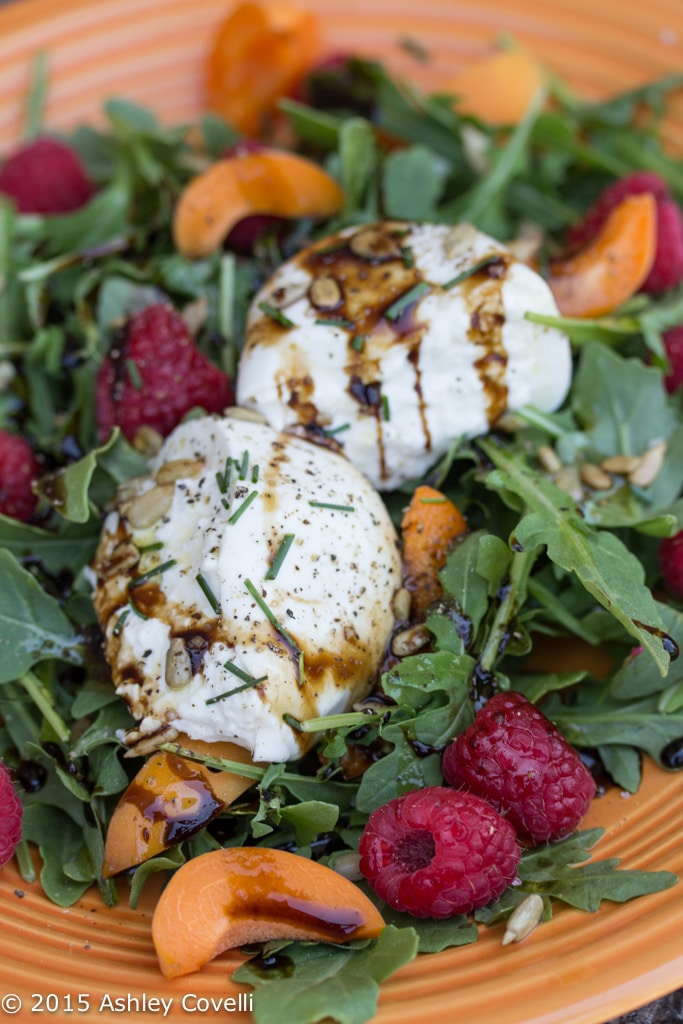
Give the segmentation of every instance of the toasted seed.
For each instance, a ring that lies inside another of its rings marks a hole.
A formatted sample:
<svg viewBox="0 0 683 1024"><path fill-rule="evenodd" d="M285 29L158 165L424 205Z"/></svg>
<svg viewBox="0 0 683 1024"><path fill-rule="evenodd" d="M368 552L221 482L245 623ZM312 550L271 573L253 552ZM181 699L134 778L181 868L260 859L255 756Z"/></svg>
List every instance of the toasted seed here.
<svg viewBox="0 0 683 1024"><path fill-rule="evenodd" d="M162 464L156 475L156 480L157 484L162 485L171 484L180 479L198 476L206 466L204 460L182 459L175 459Z"/></svg>
<svg viewBox="0 0 683 1024"><path fill-rule="evenodd" d="M333 869L347 879L351 881L360 881L363 877L359 867L360 862L360 858L359 854L353 851L344 851L337 856L332 863Z"/></svg>
<svg viewBox="0 0 683 1024"><path fill-rule="evenodd" d="M267 421L266 417L260 412L254 409L242 406L232 406L225 410L224 415L228 418L239 420L265 424Z"/></svg>
<svg viewBox="0 0 683 1024"><path fill-rule="evenodd" d="M410 616L411 602L412 601L410 592L407 588L403 587L396 592L393 601L392 609L396 619L400 622L408 620Z"/></svg>
<svg viewBox="0 0 683 1024"><path fill-rule="evenodd" d="M537 449L536 456L542 468L548 472L553 473L558 473L562 468L562 463L559 457L553 448L549 445L542 445Z"/></svg>
<svg viewBox="0 0 683 1024"><path fill-rule="evenodd" d="M554 477L554 483L572 497L576 501L582 500L584 493L579 472L576 466L564 466Z"/></svg>
<svg viewBox="0 0 683 1024"><path fill-rule="evenodd" d="M165 680L169 688L176 690L184 688L191 682L193 673L190 655L182 638L176 637L171 639L165 662Z"/></svg>
<svg viewBox="0 0 683 1024"><path fill-rule="evenodd" d="M354 255L364 259L376 261L383 261L401 257L402 251L399 240L388 233L377 228L368 228L358 232L350 238L349 247Z"/></svg>
<svg viewBox="0 0 683 1024"><path fill-rule="evenodd" d="M580 468L580 476L583 483L594 490L609 490L613 485L613 481L612 477L597 465L590 463L585 463Z"/></svg>
<svg viewBox="0 0 683 1024"><path fill-rule="evenodd" d="M515 909L507 920L505 933L501 944L506 945L512 942L519 942L528 937L541 921L544 913L544 905L542 897L535 892L525 897Z"/></svg>
<svg viewBox="0 0 683 1024"><path fill-rule="evenodd" d="M396 634L393 638L391 644L391 651L397 657L406 657L416 652L426 645L430 638L429 632L423 625L418 625L402 631Z"/></svg>
<svg viewBox="0 0 683 1024"><path fill-rule="evenodd" d="M160 449L163 442L163 438L161 434L153 428L147 425L143 425L137 430L133 439L133 446L143 454L151 456L157 454Z"/></svg>
<svg viewBox="0 0 683 1024"><path fill-rule="evenodd" d="M635 486L645 488L652 484L659 473L662 467L667 447L666 442L662 441L654 445L643 454L637 468L628 474L629 482Z"/></svg>
<svg viewBox="0 0 683 1024"><path fill-rule="evenodd" d="M473 225L467 222L462 222L453 226L447 233L444 243L444 249L446 257L450 260L454 261L463 256L470 254L477 236L477 230Z"/></svg>
<svg viewBox="0 0 683 1024"><path fill-rule="evenodd" d="M314 279L309 288L309 298L312 304L317 308L321 310L333 310L339 307L343 299L343 295L341 287L334 277L330 275L322 275Z"/></svg>
<svg viewBox="0 0 683 1024"><path fill-rule="evenodd" d="M182 318L190 332L195 336L204 325L207 319L209 311L208 301L204 296L198 299L185 305L181 313Z"/></svg>
<svg viewBox="0 0 683 1024"><path fill-rule="evenodd" d="M123 757L128 758L146 756L156 751L161 743L172 742L179 736L178 730L168 726L164 726L151 735L141 736L137 730L130 731L126 736L126 743L129 747Z"/></svg>
<svg viewBox="0 0 683 1024"><path fill-rule="evenodd" d="M524 421L513 413L506 411L496 420L495 425L496 430L511 434L515 433L522 429L525 425Z"/></svg>
<svg viewBox="0 0 683 1024"><path fill-rule="evenodd" d="M138 496L142 487L149 482L151 482L151 477L147 476L137 476L121 483L117 489L116 496L118 503L121 504L134 499Z"/></svg>
<svg viewBox="0 0 683 1024"><path fill-rule="evenodd" d="M619 454L607 457L601 461L600 466L605 472L621 475L628 475L639 467L642 457L638 456Z"/></svg>
<svg viewBox="0 0 683 1024"><path fill-rule="evenodd" d="M97 572L101 577L106 578L126 572L138 564L140 557L139 549L132 543L124 540L119 543L106 558L99 560L97 566Z"/></svg>
<svg viewBox="0 0 683 1024"><path fill-rule="evenodd" d="M163 517L170 509L174 493L174 486L170 484L161 486L156 486L144 492L122 506L122 511L133 528L142 529L151 526Z"/></svg>

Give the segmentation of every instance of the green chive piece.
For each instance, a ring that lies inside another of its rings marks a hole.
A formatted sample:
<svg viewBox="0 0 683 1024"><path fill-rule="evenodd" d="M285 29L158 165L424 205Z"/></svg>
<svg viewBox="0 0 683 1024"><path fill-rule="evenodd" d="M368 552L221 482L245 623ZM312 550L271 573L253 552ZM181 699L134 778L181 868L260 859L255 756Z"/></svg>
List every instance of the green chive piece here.
<svg viewBox="0 0 683 1024"><path fill-rule="evenodd" d="M337 327L345 329L352 329L354 325L353 321L341 318L328 317L330 318L316 318L315 324L325 326Z"/></svg>
<svg viewBox="0 0 683 1024"><path fill-rule="evenodd" d="M397 320L405 311L410 306L425 294L431 290L431 285L424 281L420 281L396 300L387 310L385 314L386 318L392 321Z"/></svg>
<svg viewBox="0 0 683 1024"><path fill-rule="evenodd" d="M140 391L143 386L143 381L138 367L133 359L128 358L125 362L126 368L127 371L132 384L135 390Z"/></svg>
<svg viewBox="0 0 683 1024"><path fill-rule="evenodd" d="M221 607L219 602L204 576L199 572L196 577L196 580L200 588L204 594L216 615L221 615Z"/></svg>
<svg viewBox="0 0 683 1024"><path fill-rule="evenodd" d="M381 401L382 403L382 417L384 421L389 421L391 417L390 414L390 410L389 399L387 395L382 395Z"/></svg>
<svg viewBox="0 0 683 1024"><path fill-rule="evenodd" d="M135 615L141 619L146 621L149 617L139 608L133 600L129 596L129 604L131 609Z"/></svg>
<svg viewBox="0 0 683 1024"><path fill-rule="evenodd" d="M234 525L242 515L253 502L259 493L258 490L253 490L238 507L228 519L229 525Z"/></svg>
<svg viewBox="0 0 683 1024"><path fill-rule="evenodd" d="M119 636L122 630L124 624L130 613L131 608L127 608L121 614L113 628L112 633L115 636Z"/></svg>
<svg viewBox="0 0 683 1024"><path fill-rule="evenodd" d="M251 476L251 482L254 484L258 483L260 468L258 464L253 466Z"/></svg>
<svg viewBox="0 0 683 1024"><path fill-rule="evenodd" d="M290 647L292 647L297 654L297 656L301 653L298 645L272 611L251 580L247 578L245 581L246 588L271 624Z"/></svg>
<svg viewBox="0 0 683 1024"><path fill-rule="evenodd" d="M249 465L249 453L247 449L243 453L241 462L239 464L235 459L235 466L239 473L239 479L245 481Z"/></svg>
<svg viewBox="0 0 683 1024"><path fill-rule="evenodd" d="M171 559L154 567L129 582L129 590L140 586L144 584L150 579L165 572L176 564L176 559Z"/></svg>
<svg viewBox="0 0 683 1024"><path fill-rule="evenodd" d="M259 679L252 678L247 682L206 700L205 705L211 705L219 702L233 695L254 687L267 678L265 675Z"/></svg>
<svg viewBox="0 0 683 1024"><path fill-rule="evenodd" d="M219 472L215 475L217 484L221 493L224 494L227 492L229 486L232 470L232 461L229 456L226 460L225 467L223 473Z"/></svg>
<svg viewBox="0 0 683 1024"><path fill-rule="evenodd" d="M245 682L254 685L264 681L268 678L266 675L256 678L242 669L233 662L228 661L224 663L223 667L230 672Z"/></svg>
<svg viewBox="0 0 683 1024"><path fill-rule="evenodd" d="M340 425L338 427L325 429L324 432L327 436L333 436L339 433L350 429L351 424L347 422Z"/></svg>
<svg viewBox="0 0 683 1024"><path fill-rule="evenodd" d="M296 731L301 731L301 723L293 716L285 712L282 716L283 721Z"/></svg>
<svg viewBox="0 0 683 1024"><path fill-rule="evenodd" d="M354 506L323 502L313 500L309 500L309 506L319 508L341 511L348 512L354 512L355 508Z"/></svg>
<svg viewBox="0 0 683 1024"><path fill-rule="evenodd" d="M430 504L434 505L445 504L447 499L441 497L437 498L421 498L420 501L421 504Z"/></svg>
<svg viewBox="0 0 683 1024"><path fill-rule="evenodd" d="M267 580L274 580L277 576L295 538L294 533L287 533L283 538L268 570L264 578Z"/></svg>
<svg viewBox="0 0 683 1024"><path fill-rule="evenodd" d="M467 268L450 280L441 286L445 291L459 284L473 276L481 270L490 265L501 261L500 255L490 255Z"/></svg>
<svg viewBox="0 0 683 1024"><path fill-rule="evenodd" d="M291 328L296 325L278 309L265 301L258 304L258 308L266 315L281 326L287 328Z"/></svg>
<svg viewBox="0 0 683 1024"><path fill-rule="evenodd" d="M350 344L353 349L359 352L363 351L365 344L366 340L366 336L360 335L355 335L351 340Z"/></svg>
<svg viewBox="0 0 683 1024"><path fill-rule="evenodd" d="M404 266L408 269L412 269L414 266L414 256L412 250L407 247L402 247L402 257Z"/></svg>
<svg viewBox="0 0 683 1024"><path fill-rule="evenodd" d="M145 554L155 552L161 550L163 547L163 542L160 541L146 545L138 546L138 550L140 554Z"/></svg>

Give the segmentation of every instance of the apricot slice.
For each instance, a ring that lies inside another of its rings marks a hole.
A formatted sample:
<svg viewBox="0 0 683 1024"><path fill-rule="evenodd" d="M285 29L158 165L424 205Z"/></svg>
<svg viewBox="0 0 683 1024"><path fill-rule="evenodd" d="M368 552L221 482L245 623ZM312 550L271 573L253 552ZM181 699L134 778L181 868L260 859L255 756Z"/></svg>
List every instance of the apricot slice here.
<svg viewBox="0 0 683 1024"><path fill-rule="evenodd" d="M344 194L338 183L314 162L291 152L264 147L256 152L249 152L221 160L191 181L181 195L174 213L173 233L177 249L187 258L200 258L217 250L235 225L248 216L269 215L286 218L309 217L322 218L331 216L343 208Z"/></svg>
<svg viewBox="0 0 683 1024"><path fill-rule="evenodd" d="M136 775L120 798L110 821L106 837L102 871L104 878L111 877L154 856L198 831L229 805L253 784L253 780L227 771L213 772L204 766L174 754L160 751L150 757ZM185 744L196 752L252 764L249 752L231 743L208 744L187 740Z"/></svg>
<svg viewBox="0 0 683 1024"><path fill-rule="evenodd" d="M441 596L442 589L438 573L445 564L447 556L457 537L467 532L467 524L457 507L441 492L423 484L416 489L401 521L401 533L403 545L403 565L406 588L411 592L413 616L423 618L427 607Z"/></svg>
<svg viewBox="0 0 683 1024"><path fill-rule="evenodd" d="M657 240L657 223L656 200L651 193L643 193L626 198L613 209L595 238L577 253L551 262L548 281L562 316L582 318L602 315L612 312L636 293L649 274L655 256Z"/></svg>
<svg viewBox="0 0 683 1024"><path fill-rule="evenodd" d="M206 76L207 102L209 109L221 114L231 125L247 135L259 135L268 116L273 113L277 100L289 92L302 75L316 62L321 52L321 33L319 19L312 13L290 3L271 3L267 5L250 2L237 6L222 22L214 38L208 59Z"/></svg>
<svg viewBox="0 0 683 1024"><path fill-rule="evenodd" d="M455 108L459 114L473 116L495 125L515 124L523 118L536 94L544 85L543 71L535 58L522 48L502 52L468 65L442 86L441 90L452 94L456 97Z"/></svg>
<svg viewBox="0 0 683 1024"><path fill-rule="evenodd" d="M298 855L275 849L251 847L234 847L205 853L187 862L176 871L163 891L155 908L152 925L152 935L161 971L169 979L196 971L227 949L277 939L294 939L338 943L356 939L378 937L384 926L383 919L374 905L354 883L327 867Z"/></svg>

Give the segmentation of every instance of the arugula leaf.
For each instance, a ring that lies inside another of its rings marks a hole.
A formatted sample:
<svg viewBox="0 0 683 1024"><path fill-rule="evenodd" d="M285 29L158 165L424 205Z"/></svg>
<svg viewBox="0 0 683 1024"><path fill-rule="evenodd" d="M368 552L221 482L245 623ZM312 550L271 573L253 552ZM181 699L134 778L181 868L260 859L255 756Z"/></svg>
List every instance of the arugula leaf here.
<svg viewBox="0 0 683 1024"><path fill-rule="evenodd" d="M320 944L292 943L276 954L274 968L262 967L259 961L248 961L231 976L234 981L254 987L253 1013L257 1024L271 1024L286 1019L288 1024L315 1024L324 1018L334 1020L341 1024L364 1024L376 1014L380 983L411 960L417 953L418 939L412 928L399 929L388 925L376 941L362 945L334 946Z"/></svg>
<svg viewBox="0 0 683 1024"><path fill-rule="evenodd" d="M21 677L36 663L47 658L57 658L76 664L81 662L81 638L75 634L72 625L62 611L57 601L46 593L31 573L21 567L9 552L0 548L0 577L3 581L0 597L0 684Z"/></svg>

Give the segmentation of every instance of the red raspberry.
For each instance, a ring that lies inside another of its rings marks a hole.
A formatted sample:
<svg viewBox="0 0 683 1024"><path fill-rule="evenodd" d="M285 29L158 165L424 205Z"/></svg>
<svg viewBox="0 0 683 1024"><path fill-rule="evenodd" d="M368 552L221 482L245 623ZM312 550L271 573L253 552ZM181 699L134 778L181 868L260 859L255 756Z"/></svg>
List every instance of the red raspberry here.
<svg viewBox="0 0 683 1024"><path fill-rule="evenodd" d="M670 367L665 379L666 390L671 395L683 387L683 325L669 329L662 335Z"/></svg>
<svg viewBox="0 0 683 1024"><path fill-rule="evenodd" d="M515 879L521 852L512 826L486 802L471 794L433 785L396 798L372 812L359 842L360 870L378 896L392 907L420 918L444 918L483 906L500 896L507 885Z"/></svg>
<svg viewBox="0 0 683 1024"><path fill-rule="evenodd" d="M101 439L106 438L114 425L118 425L131 442L141 426L149 426L165 437L192 408L200 407L210 413L221 412L234 401L232 382L198 348L187 326L179 313L168 304L161 302L147 307L129 320L99 370L96 384L97 418Z"/></svg>
<svg viewBox="0 0 683 1024"><path fill-rule="evenodd" d="M0 867L4 866L13 856L15 849L21 838L23 807L6 766L0 760Z"/></svg>
<svg viewBox="0 0 683 1024"><path fill-rule="evenodd" d="M510 820L520 836L538 842L557 839L572 831L585 815L595 792L595 782L576 751L552 722L519 692L504 692L491 697L477 714L474 723L445 749L442 765L445 779L450 785L467 788L488 801Z"/></svg>
<svg viewBox="0 0 683 1024"><path fill-rule="evenodd" d="M660 541L658 549L658 557L663 579L668 590L679 598L683 598L683 530L674 535Z"/></svg>
<svg viewBox="0 0 683 1024"><path fill-rule="evenodd" d="M649 293L660 292L674 287L683 280L683 217L679 207L670 194L667 183L659 175L649 172L638 172L620 179L605 189L583 219L569 230L567 238L571 246L582 247L594 238L613 209L627 197L647 192L653 193L657 203L657 244L654 262L649 274L640 290Z"/></svg>
<svg viewBox="0 0 683 1024"><path fill-rule="evenodd" d="M27 441L19 436L0 430L0 514L24 521L32 520L36 509L37 499L32 489L32 484L39 473L39 466L32 450Z"/></svg>
<svg viewBox="0 0 683 1024"><path fill-rule="evenodd" d="M0 191L11 197L21 213L49 214L67 213L79 208L87 203L94 193L94 188L84 170L79 157L68 145L54 138L41 137L22 146L8 157L0 170Z"/></svg>

